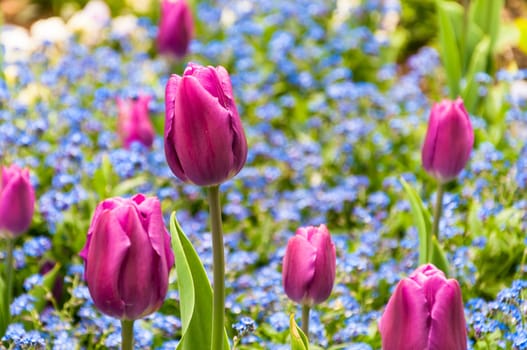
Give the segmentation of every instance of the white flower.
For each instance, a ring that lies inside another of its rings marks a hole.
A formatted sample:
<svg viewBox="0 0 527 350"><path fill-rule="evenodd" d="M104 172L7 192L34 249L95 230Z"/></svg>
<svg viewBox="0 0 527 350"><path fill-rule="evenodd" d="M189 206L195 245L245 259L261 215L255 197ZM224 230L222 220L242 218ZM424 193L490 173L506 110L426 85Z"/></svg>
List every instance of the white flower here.
<svg viewBox="0 0 527 350"><path fill-rule="evenodd" d="M41 44L46 42L57 43L61 43L66 41L71 35L66 26L63 20L59 17L50 17L50 18L39 20L32 25L30 30L32 38L35 44Z"/></svg>
<svg viewBox="0 0 527 350"><path fill-rule="evenodd" d="M12 25L5 25L0 27L0 43L4 48L5 52L4 59L6 63L11 63L17 61L24 61L28 60L33 49L33 44L29 35L29 32L23 27Z"/></svg>

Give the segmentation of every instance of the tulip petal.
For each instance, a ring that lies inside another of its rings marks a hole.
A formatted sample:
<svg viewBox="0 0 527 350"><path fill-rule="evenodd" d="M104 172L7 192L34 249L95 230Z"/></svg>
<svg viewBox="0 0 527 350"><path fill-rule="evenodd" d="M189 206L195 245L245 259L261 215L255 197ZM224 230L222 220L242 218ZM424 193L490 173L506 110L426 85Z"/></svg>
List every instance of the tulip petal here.
<svg viewBox="0 0 527 350"><path fill-rule="evenodd" d="M174 124L175 104L177 92L181 79L178 75L171 75L167 83L165 91L165 109L166 107L165 116L164 141L164 147L166 159L169 166L176 176L184 181L189 181L184 172L175 147L175 133Z"/></svg>
<svg viewBox="0 0 527 350"><path fill-rule="evenodd" d="M335 247L332 241L329 233L325 225L321 225L309 240L312 246L316 248L315 271L311 282L308 287L308 293L307 298L316 305L324 301L330 296L333 286L335 278L336 260L336 254Z"/></svg>
<svg viewBox="0 0 527 350"><path fill-rule="evenodd" d="M306 295L307 289L313 278L315 271L316 250L307 239L299 235L293 237L289 240L283 262L283 270L282 275L284 288L287 295L290 299L299 303L303 302Z"/></svg>
<svg viewBox="0 0 527 350"><path fill-rule="evenodd" d="M126 225L126 230L130 243L127 253L122 262L120 272L118 276L119 284L119 294L124 304L124 318L134 320L149 314L158 309L163 301L167 288L166 278L162 278L164 271L164 276L168 275L165 265L160 262L160 256L156 254L150 243L150 239L141 222L140 214L136 207L130 205L124 207L128 212L126 216L128 221ZM162 281L166 282L164 286L160 285Z"/></svg>
<svg viewBox="0 0 527 350"><path fill-rule="evenodd" d="M0 230L5 230L10 234L17 236L27 230L31 223L34 211L35 196L34 191L29 181L29 174L20 169L16 173L4 174L0 198Z"/></svg>
<svg viewBox="0 0 527 350"><path fill-rule="evenodd" d="M181 150L178 157L186 178L190 179L197 185L206 186L218 184L230 177L234 160L231 146L233 141L233 137L230 125L230 112L221 106L217 98L213 97L200 83L194 76L184 76L180 82L175 103L175 115L173 123L174 133L173 140L175 144L175 149Z"/></svg>
<svg viewBox="0 0 527 350"><path fill-rule="evenodd" d="M143 195L137 195L132 198L133 201L138 196L142 196L142 200L138 203L138 207L143 225L143 226L149 237L151 246L166 266L168 272L174 264L174 256L171 248L170 237L163 222L161 207L158 199L154 197L145 198Z"/></svg>
<svg viewBox="0 0 527 350"><path fill-rule="evenodd" d="M439 113L433 113L434 106L431 113L429 118L427 132L426 131L425 141L423 145L421 154L423 167L427 172L431 172L433 168L434 156L436 152L435 150L437 143L437 139L439 124Z"/></svg>
<svg viewBox="0 0 527 350"><path fill-rule="evenodd" d="M159 30L157 36L157 45L160 52L165 53L170 53L178 57L182 57L187 53L189 45L194 33L194 24L191 9L185 0L179 0L175 2L170 0L163 0L161 8L161 17L159 25Z"/></svg>
<svg viewBox="0 0 527 350"><path fill-rule="evenodd" d="M466 324L460 287L456 280L451 279L444 283L442 287L437 293L435 297L435 302L431 316L431 329L430 329L428 350L441 350L445 349L454 350L463 350L467 349L467 341Z"/></svg>
<svg viewBox="0 0 527 350"><path fill-rule="evenodd" d="M379 323L379 327L382 338L382 350L425 350L428 342L429 316L428 308L423 289L414 281L410 279L404 279L399 282L395 291L389 301L382 317Z"/></svg>
<svg viewBox="0 0 527 350"><path fill-rule="evenodd" d="M113 317L121 318L125 309L125 304L119 293L119 278L121 271L122 265L131 243L126 233L122 230L121 226L109 210L105 210L98 215L98 219L94 225L94 230L91 235L90 244L87 248L85 263L85 274L89 290L96 306L103 312Z"/></svg>
<svg viewBox="0 0 527 350"><path fill-rule="evenodd" d="M433 106L430 115L428 128L424 144L422 150L422 161L424 169L442 182L446 182L451 180L456 177L466 164L470 156L474 140L474 135L469 116L462 101L459 97L456 101L451 101L445 100L440 103Z"/></svg>
<svg viewBox="0 0 527 350"><path fill-rule="evenodd" d="M242 168L246 161L248 151L247 142L243 126L237 110L237 107L234 100L234 96L230 76L224 67L218 66L216 70L217 77L221 85L221 88L225 97L225 106L231 113L230 117L231 119L231 128L233 135L232 151L233 150L235 170L233 175L237 174Z"/></svg>
<svg viewBox="0 0 527 350"><path fill-rule="evenodd" d="M441 152L435 152L435 156L433 160L433 169L441 169L441 174L437 174L443 177L445 181L452 179L464 168L469 158L472 149L474 138L472 128L468 114L462 104L453 103L444 114L444 116L440 119L438 127L440 131L437 135L436 142L436 146L446 150Z"/></svg>

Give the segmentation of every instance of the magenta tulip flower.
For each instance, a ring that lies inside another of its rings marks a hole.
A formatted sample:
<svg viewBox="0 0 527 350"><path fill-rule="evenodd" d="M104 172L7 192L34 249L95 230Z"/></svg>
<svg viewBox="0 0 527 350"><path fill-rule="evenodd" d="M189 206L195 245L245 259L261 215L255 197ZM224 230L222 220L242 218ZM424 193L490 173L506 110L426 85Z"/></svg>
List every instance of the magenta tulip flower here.
<svg viewBox="0 0 527 350"><path fill-rule="evenodd" d="M298 303L310 306L323 302L330 296L333 286L335 277L336 259L335 247L331 239L330 233L325 225L321 225L318 227L302 227L297 230L295 236L289 240L283 262L283 269L282 273L284 290L289 298Z"/></svg>
<svg viewBox="0 0 527 350"><path fill-rule="evenodd" d="M460 98L454 101L445 100L440 103L433 106L430 115L426 137L422 150L422 162L424 169L442 183L445 183L455 178L465 166L468 160L473 147L474 139L474 133L469 116L464 106L462 99Z"/></svg>
<svg viewBox="0 0 527 350"><path fill-rule="evenodd" d="M379 327L382 338L382 350L467 350L467 336L462 297L460 287L457 281L453 279L446 279L444 273L431 264L427 264L420 267L411 274L409 278L405 278L399 282L387 305L383 315L379 323Z"/></svg>
<svg viewBox="0 0 527 350"><path fill-rule="evenodd" d="M0 236L14 238L27 231L31 224L34 212L35 200L35 193L30 181L29 170L19 168L16 164L9 167L2 167L2 176L0 186Z"/></svg>
<svg viewBox="0 0 527 350"><path fill-rule="evenodd" d="M167 293L169 272L174 263L174 258L170 244L170 238L164 224L159 200L154 197L148 197L138 194L130 199L114 198L105 200L97 206L88 232L87 241L80 254L85 262L85 277L91 295L96 307L105 314L123 320L135 320L157 311L161 306Z"/></svg>
<svg viewBox="0 0 527 350"><path fill-rule="evenodd" d="M222 67L204 67L190 62L182 77L175 75L171 76L166 86L166 93L165 144L165 153L168 164L175 175L183 181L202 186L209 186L218 185L230 179L240 171L245 163L247 155L247 141L235 103L230 78L226 70Z"/></svg>
<svg viewBox="0 0 527 350"><path fill-rule="evenodd" d="M117 100L118 112L119 112L118 117L117 130L120 137L125 148L129 148L133 142L138 142L147 147L151 147L154 139L155 133L148 111L148 105L150 100L150 96L141 95L135 98L124 99L118 98Z"/></svg>
<svg viewBox="0 0 527 350"><path fill-rule="evenodd" d="M162 0L161 17L157 38L157 44L159 52L169 54L179 58L185 56L188 51L189 46L194 33L194 24L191 10L186 0Z"/></svg>

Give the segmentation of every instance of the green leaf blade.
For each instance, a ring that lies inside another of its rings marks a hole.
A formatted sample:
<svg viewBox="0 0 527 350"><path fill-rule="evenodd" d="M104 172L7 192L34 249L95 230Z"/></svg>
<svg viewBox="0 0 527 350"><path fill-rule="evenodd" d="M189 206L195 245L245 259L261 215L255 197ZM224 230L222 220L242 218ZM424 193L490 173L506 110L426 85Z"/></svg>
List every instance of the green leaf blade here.
<svg viewBox="0 0 527 350"><path fill-rule="evenodd" d="M400 181L410 203L411 208L411 212L414 219L414 223L418 231L419 245L419 265L427 263L426 259L427 243L428 232L430 232L431 228L431 221L430 214L426 210L420 198L414 188L412 188L402 177Z"/></svg>
<svg viewBox="0 0 527 350"><path fill-rule="evenodd" d="M309 343L307 337L302 330L297 324L294 318L294 314L290 314L290 326L291 346L291 350L309 350Z"/></svg>
<svg viewBox="0 0 527 350"><path fill-rule="evenodd" d="M170 223L170 228L172 243L176 264L176 271L178 288L180 296L180 304L182 328L182 336L179 344L177 348L179 350L211 349L212 317L212 289L206 272L197 253L178 223L174 212L171 216ZM229 350L230 346L228 340L227 335L225 335L224 350Z"/></svg>

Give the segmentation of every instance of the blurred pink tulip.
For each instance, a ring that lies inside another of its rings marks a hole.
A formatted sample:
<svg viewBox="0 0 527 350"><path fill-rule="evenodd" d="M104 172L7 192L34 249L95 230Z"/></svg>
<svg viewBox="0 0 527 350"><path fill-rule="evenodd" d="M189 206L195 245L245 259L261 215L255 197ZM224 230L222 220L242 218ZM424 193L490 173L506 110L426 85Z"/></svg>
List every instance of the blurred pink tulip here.
<svg viewBox="0 0 527 350"><path fill-rule="evenodd" d="M165 145L165 153L168 164L174 174L183 181L202 186L209 186L221 184L234 176L242 169L247 157L247 141L235 103L230 78L226 70L222 67L204 67L193 63L189 63L182 77L175 75L171 76L166 86L165 100L166 106L165 131L164 135Z"/></svg>
<svg viewBox="0 0 527 350"><path fill-rule="evenodd" d="M169 272L174 263L174 257L171 249L170 237L164 225L159 199L152 197L147 198L139 193L130 199L116 198L107 199L97 206L88 232L87 241L80 254L85 262L85 277L91 295L96 307L105 314L123 320L136 320L157 311L162 305L167 292Z"/></svg>
<svg viewBox="0 0 527 350"><path fill-rule="evenodd" d="M186 0L162 0L161 17L157 38L157 44L159 52L170 54L176 57L181 58L187 54L190 43L194 33L194 24L191 10Z"/></svg>
<svg viewBox="0 0 527 350"><path fill-rule="evenodd" d="M408 277L399 282L385 309L384 313L379 323L383 350L467 350L467 337L463 303L460 287L457 281L453 279L446 279L444 273L431 264L427 264L420 267Z"/></svg>
<svg viewBox="0 0 527 350"><path fill-rule="evenodd" d="M0 236L13 238L18 236L27 231L31 224L34 212L35 200L35 193L30 181L29 170L19 168L16 164L9 167L2 167L2 176L0 186Z"/></svg>
<svg viewBox="0 0 527 350"><path fill-rule="evenodd" d="M335 247L331 239L330 234L325 225L321 225L318 227L302 227L297 230L295 236L289 240L283 260L283 270L282 274L284 290L289 298L298 303L309 305L319 304L329 298L333 287L335 277L336 259Z"/></svg>
<svg viewBox="0 0 527 350"><path fill-rule="evenodd" d="M465 108L462 100L459 98L455 101L444 100L440 103L433 106L430 115L426 137L422 150L422 163L425 170L441 182L445 183L455 178L465 166L470 156L474 141L474 134L468 113Z"/></svg>
<svg viewBox="0 0 527 350"><path fill-rule="evenodd" d="M117 99L118 112L118 117L117 130L120 137L125 148L129 148L133 142L138 142L147 147L151 147L155 136L155 132L151 121L149 117L148 106L150 100L149 96L141 95L135 98L122 99L120 98Z"/></svg>

